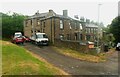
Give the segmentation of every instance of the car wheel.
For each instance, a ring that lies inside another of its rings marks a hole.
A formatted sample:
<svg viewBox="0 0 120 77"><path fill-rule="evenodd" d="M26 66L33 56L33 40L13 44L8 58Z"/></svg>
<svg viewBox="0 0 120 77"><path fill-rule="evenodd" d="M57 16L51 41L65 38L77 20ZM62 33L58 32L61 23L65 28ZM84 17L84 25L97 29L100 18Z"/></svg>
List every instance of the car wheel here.
<svg viewBox="0 0 120 77"><path fill-rule="evenodd" d="M15 44L18 44L16 41Z"/></svg>
<svg viewBox="0 0 120 77"><path fill-rule="evenodd" d="M21 43L24 44L24 42Z"/></svg>
<svg viewBox="0 0 120 77"><path fill-rule="evenodd" d="M119 45L118 50L120 50L120 46Z"/></svg>

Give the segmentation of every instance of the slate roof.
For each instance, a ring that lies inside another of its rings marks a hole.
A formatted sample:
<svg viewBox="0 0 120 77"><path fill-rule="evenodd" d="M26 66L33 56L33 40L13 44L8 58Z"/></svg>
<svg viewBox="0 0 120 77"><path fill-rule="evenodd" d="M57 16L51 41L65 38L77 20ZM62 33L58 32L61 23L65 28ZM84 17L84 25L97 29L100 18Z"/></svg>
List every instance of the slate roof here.
<svg viewBox="0 0 120 77"><path fill-rule="evenodd" d="M96 27L97 29L98 26L94 24L86 24L86 27Z"/></svg>
<svg viewBox="0 0 120 77"><path fill-rule="evenodd" d="M57 17L65 19L68 19L80 22L80 20L78 19L67 16L68 17L58 14L57 14L53 11L55 15L49 16L47 16L49 12L41 13L36 14L29 17L27 19L37 18L41 18L39 19L42 20L52 17ZM86 22L86 27L97 27L95 28L99 27L94 24L87 24Z"/></svg>
<svg viewBox="0 0 120 77"><path fill-rule="evenodd" d="M48 16L46 15L50 12L45 12L47 13L41 13L33 15L27 18L29 19L34 18L43 17Z"/></svg>
<svg viewBox="0 0 120 77"><path fill-rule="evenodd" d="M52 17L54 16L51 16L47 17L47 16L49 12L44 12L46 13L41 13L33 15L28 17L27 19L36 18L41 18L42 21L42 19L46 19ZM72 18L68 16L66 17L62 15L58 14L56 14L56 12L54 17L64 18L62 19L66 18L65 19L75 20L80 22L78 19Z"/></svg>

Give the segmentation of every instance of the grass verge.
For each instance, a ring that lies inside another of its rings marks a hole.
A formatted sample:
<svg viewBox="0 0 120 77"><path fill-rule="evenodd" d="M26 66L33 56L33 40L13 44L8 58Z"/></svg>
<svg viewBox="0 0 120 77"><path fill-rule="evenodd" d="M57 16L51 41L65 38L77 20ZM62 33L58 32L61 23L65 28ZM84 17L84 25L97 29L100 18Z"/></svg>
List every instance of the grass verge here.
<svg viewBox="0 0 120 77"><path fill-rule="evenodd" d="M107 53L101 53L96 55L86 54L78 52L74 50L68 49L70 48L65 48L53 47L53 49L54 49L62 54L67 55L65 56L70 56L77 59L85 61L94 62L96 63L101 62L105 62L107 60L106 57L108 55L110 54L108 53L114 53L112 51Z"/></svg>
<svg viewBox="0 0 120 77"><path fill-rule="evenodd" d="M25 49L9 42L3 41L0 41L1 42L2 42L2 75L68 75L67 73L56 67L55 67L43 59L39 57L38 57L34 54L31 53Z"/></svg>

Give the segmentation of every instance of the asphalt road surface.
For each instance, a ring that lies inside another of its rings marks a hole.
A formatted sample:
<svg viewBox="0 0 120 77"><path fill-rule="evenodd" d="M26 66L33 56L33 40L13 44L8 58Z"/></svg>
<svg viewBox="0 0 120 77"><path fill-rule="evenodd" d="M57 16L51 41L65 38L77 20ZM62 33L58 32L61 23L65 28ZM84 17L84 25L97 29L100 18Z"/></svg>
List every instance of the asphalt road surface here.
<svg viewBox="0 0 120 77"><path fill-rule="evenodd" d="M54 49L53 50L51 46L47 46L39 47L35 45L29 43L25 43L24 48L25 48L31 52L38 55L39 56L40 56L46 60L50 63L57 67L58 67L68 73L72 75L118 75L118 53L117 51L113 54L110 56L109 56L107 61L102 63L95 63L84 61L80 61L82 60L75 59L71 57L65 56L63 55L58 52L57 53Z"/></svg>

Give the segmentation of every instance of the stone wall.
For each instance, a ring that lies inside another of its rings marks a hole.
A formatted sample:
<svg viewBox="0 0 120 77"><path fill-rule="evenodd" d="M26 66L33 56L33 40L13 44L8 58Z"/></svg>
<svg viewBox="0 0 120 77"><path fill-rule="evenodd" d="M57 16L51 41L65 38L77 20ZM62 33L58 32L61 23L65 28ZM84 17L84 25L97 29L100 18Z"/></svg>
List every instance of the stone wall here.
<svg viewBox="0 0 120 77"><path fill-rule="evenodd" d="M87 45L81 45L79 42L75 41L67 41L59 40L55 40L55 41L54 45L60 47L64 47L69 48L73 50L75 50L79 52L85 53L89 50L88 49Z"/></svg>

